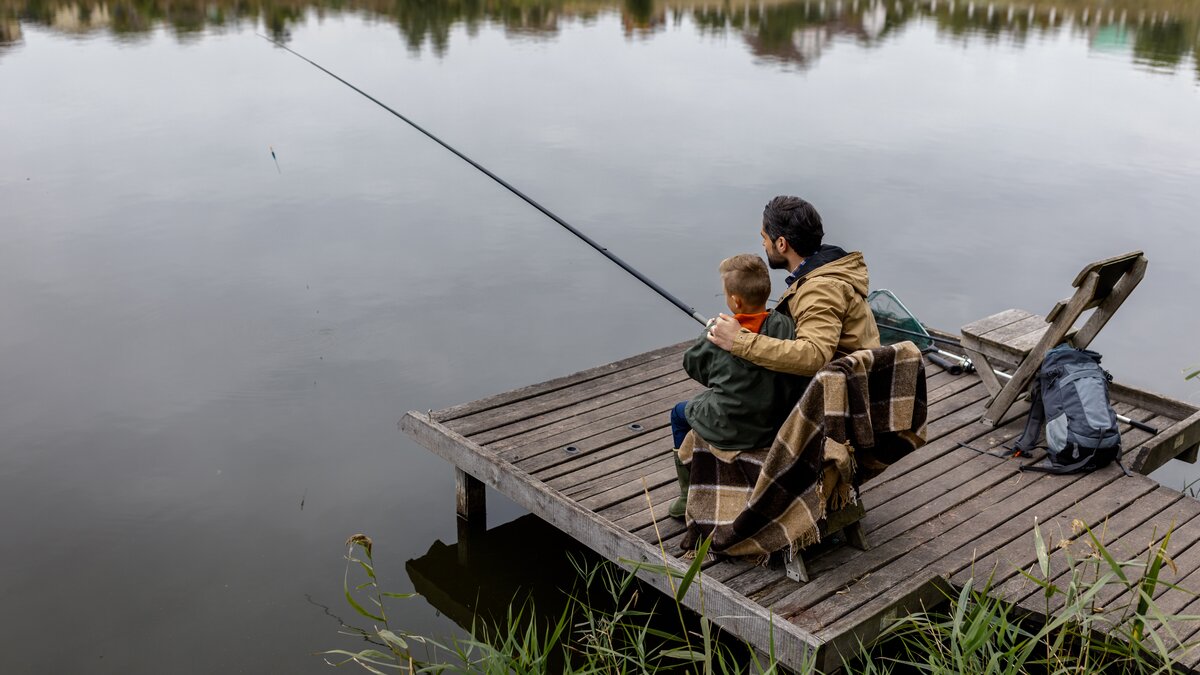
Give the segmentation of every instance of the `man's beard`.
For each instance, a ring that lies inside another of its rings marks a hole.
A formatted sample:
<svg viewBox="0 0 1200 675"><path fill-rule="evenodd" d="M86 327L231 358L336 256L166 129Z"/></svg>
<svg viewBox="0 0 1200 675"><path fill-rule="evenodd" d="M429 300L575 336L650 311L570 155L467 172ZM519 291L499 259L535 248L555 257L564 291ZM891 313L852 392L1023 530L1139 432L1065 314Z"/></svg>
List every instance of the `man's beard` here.
<svg viewBox="0 0 1200 675"><path fill-rule="evenodd" d="M770 250L765 250L768 264L771 269L788 270L788 259L782 255Z"/></svg>

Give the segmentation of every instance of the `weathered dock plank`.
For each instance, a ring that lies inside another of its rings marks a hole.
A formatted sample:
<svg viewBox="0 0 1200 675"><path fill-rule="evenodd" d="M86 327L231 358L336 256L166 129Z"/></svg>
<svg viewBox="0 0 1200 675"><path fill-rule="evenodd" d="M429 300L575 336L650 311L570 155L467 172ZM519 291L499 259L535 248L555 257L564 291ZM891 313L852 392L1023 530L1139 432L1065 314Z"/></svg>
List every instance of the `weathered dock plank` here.
<svg viewBox="0 0 1200 675"><path fill-rule="evenodd" d="M1190 500L1180 493L1160 487L1139 499L1117 514L1099 523L1092 531L1116 560L1131 560L1142 554L1169 529L1179 526L1179 517L1186 514L1185 523L1198 511L1189 507ZM1052 583L1060 585L1069 580L1070 570L1065 561L1065 549L1058 548L1070 540L1085 542L1083 547L1075 547L1074 553L1077 558L1088 552L1085 533L1072 531L1069 539L1050 540L1047 544L1054 548L1050 559L1051 569L1059 572L1052 577ZM1010 598L1017 604L1035 611L1043 611L1044 597L1039 588L1032 588L1022 597ZM1118 597L1114 586L1109 593L1099 595L1096 600L1096 607L1110 606ZM1049 603L1054 612L1062 608L1063 596L1057 596ZM1107 571L1109 567L1100 560L1101 571ZM1141 577L1130 572L1130 577L1135 580Z"/></svg>
<svg viewBox="0 0 1200 675"><path fill-rule="evenodd" d="M667 468L661 460L663 437L657 436L654 440L646 445L628 451L619 457L609 461L602 461L586 467L577 473L568 473L546 481L548 485L555 487L574 499L579 500L619 487L627 485L652 472L659 471Z"/></svg>
<svg viewBox="0 0 1200 675"><path fill-rule="evenodd" d="M624 377L593 381L598 384L595 391L572 391L570 396L546 396L535 405L515 406L504 414L485 413L468 419L460 425L458 419L447 425L478 443L485 445L552 424L587 412L653 392L689 379L679 369L677 364L666 363L645 371L632 369L623 373Z"/></svg>
<svg viewBox="0 0 1200 675"><path fill-rule="evenodd" d="M558 487L584 481L611 472L614 466L626 466L630 463L635 463L652 456L661 459L663 452L661 443L670 438L670 430L663 425L644 434L605 448L575 455L564 461L533 468L530 473ZM577 472L580 477L574 478Z"/></svg>
<svg viewBox="0 0 1200 675"><path fill-rule="evenodd" d="M1047 610L1018 572L1036 563L1031 531L1035 517L1051 545L1071 537L1071 522L1078 520L1102 531L1114 550L1131 557L1141 555L1173 525L1170 551L1176 564L1169 582L1200 589L1200 501L1161 487L1144 476L1125 477L1115 465L1093 473L1064 476L1023 472L1003 448L1021 434L1029 404L1018 401L995 427L978 422L990 398L978 375L952 375L929 363L926 382L929 406L927 443L861 488L869 551L824 543L804 553L811 580L803 585L788 580L782 568L743 559L710 559L703 562L703 603L710 618L764 652L773 645L781 662L795 669L808 662L830 671L880 633L890 617L941 601L945 594L971 580L977 586L991 579L994 593L1033 613ZM687 562L674 558L686 527L665 513L678 494L668 423L669 409L701 389L681 372L680 355L685 345L675 345L579 373L431 414L409 413L401 423L405 430L474 480L487 484L609 559L663 564L662 549L671 553L665 563L682 572ZM1194 447L1200 440L1200 415L1195 406L1146 391L1113 384L1117 412L1160 428L1158 436L1122 425L1124 460L1135 471L1148 472L1175 457L1194 459ZM1040 329L1027 313L1014 312L990 318L996 331L1009 331L1016 339ZM1200 602L1188 594L1159 587L1157 594L1164 608L1200 612ZM1066 572L1064 551L1051 554L1052 575L1059 581ZM638 576L668 593L669 581L642 569ZM1103 596L1105 602L1121 604L1123 592L1115 587ZM1200 633L1200 622L1180 626L1181 637ZM684 603L698 609L700 588L695 586ZM458 510L470 512L473 502L468 494ZM459 484L476 491L479 485L463 479Z"/></svg>
<svg viewBox="0 0 1200 675"><path fill-rule="evenodd" d="M665 426L668 422L667 413L677 402L698 391L699 387L694 382L682 382L641 398L633 407L617 404L592 411L563 422L554 424L492 444L491 448L507 460L520 464L526 471L534 471L567 460L569 456L549 453L571 447L577 448L579 453L595 451Z"/></svg>
<svg viewBox="0 0 1200 675"><path fill-rule="evenodd" d="M687 347L691 343L680 343L627 358L622 360L544 382L530 385L467 403L457 405L442 409L434 416L435 420L444 423L470 415L500 408L504 406L522 402L530 398L568 388L633 367L662 359L670 359Z"/></svg>
<svg viewBox="0 0 1200 675"><path fill-rule="evenodd" d="M1049 580L1057 585L1068 576L1070 569L1067 551L1064 547L1074 540L1083 540L1085 533L1079 529L1086 524L1103 542L1119 542L1130 536L1149 521L1156 521L1183 497L1179 493L1159 487L1150 480L1145 492L1133 498L1124 483L1114 484L1109 491L1114 503L1096 503L1096 511L1084 514L1082 505L1078 506L1079 511L1069 510L1053 521L1045 524L1042 530L1048 548ZM1038 593L1038 587L1022 575L1014 575L1006 583L994 587L994 594L1019 605ZM1051 609L1061 608L1061 596L1051 600ZM1038 610L1037 602L1031 602L1031 608ZM1157 522L1150 522L1151 529Z"/></svg>

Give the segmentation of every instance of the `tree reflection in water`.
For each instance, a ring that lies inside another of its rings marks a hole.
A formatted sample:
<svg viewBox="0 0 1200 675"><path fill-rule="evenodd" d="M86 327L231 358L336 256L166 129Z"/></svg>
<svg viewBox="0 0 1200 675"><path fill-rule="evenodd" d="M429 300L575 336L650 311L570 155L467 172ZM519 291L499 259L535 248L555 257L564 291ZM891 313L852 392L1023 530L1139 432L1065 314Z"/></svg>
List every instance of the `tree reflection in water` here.
<svg viewBox="0 0 1200 675"><path fill-rule="evenodd" d="M291 27L313 15L352 13L393 22L413 53L428 47L438 56L446 54L452 30L459 26L474 35L482 24L498 25L514 38L549 39L557 35L562 21L589 20L601 14L619 14L626 37L647 38L687 18L704 34L716 36L739 36L761 61L801 68L809 67L834 40L851 40L867 46L883 42L915 21L932 22L939 34L956 40L1023 44L1032 36L1051 36L1065 31L1086 37L1094 50L1129 52L1134 63L1156 70L1174 71L1190 62L1200 76L1200 4L1181 0L1114 0L1097 9L1086 0L1060 0L1057 4L998 3L927 0L884 2L865 0L733 0L711 4L698 0L318 0L119 0L112 1L0 0L0 49L22 42L22 22L68 33L107 32L124 39L138 39L158 26L168 26L180 40L195 39L208 29L259 23L277 40L288 41Z"/></svg>
<svg viewBox="0 0 1200 675"><path fill-rule="evenodd" d="M6 47L20 43L22 40L22 35L20 22L15 18L5 16L0 18L0 51Z"/></svg>

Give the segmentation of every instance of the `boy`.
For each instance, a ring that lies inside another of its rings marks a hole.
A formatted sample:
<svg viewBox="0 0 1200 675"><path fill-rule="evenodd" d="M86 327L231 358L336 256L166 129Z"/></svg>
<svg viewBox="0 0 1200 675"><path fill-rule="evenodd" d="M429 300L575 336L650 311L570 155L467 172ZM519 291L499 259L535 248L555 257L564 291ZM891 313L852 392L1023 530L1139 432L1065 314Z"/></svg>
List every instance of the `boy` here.
<svg viewBox="0 0 1200 675"><path fill-rule="evenodd" d="M689 401L678 403L671 412L671 424L675 450L679 449L688 431L692 429L709 444L722 450L752 450L770 446L777 432L806 386L808 378L768 370L729 353L708 341L708 327L685 353L682 361L686 372L694 379L709 388ZM792 339L795 333L795 321L785 312L767 311L766 303L770 295L771 283L767 266L761 258L753 254L740 254L723 260L719 266L727 305L740 325L754 333L782 339ZM684 517L690 472L674 452L681 495L668 511L672 517Z"/></svg>

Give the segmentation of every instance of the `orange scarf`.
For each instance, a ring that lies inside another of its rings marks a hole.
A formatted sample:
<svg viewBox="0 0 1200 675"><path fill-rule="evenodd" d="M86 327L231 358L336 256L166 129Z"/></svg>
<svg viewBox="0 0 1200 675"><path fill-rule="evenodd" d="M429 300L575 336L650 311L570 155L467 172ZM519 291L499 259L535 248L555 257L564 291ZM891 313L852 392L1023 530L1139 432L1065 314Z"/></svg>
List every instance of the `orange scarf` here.
<svg viewBox="0 0 1200 675"><path fill-rule="evenodd" d="M759 333L762 326L769 314L769 311L760 313L748 314L734 314L735 318L741 326L749 330L754 333Z"/></svg>

